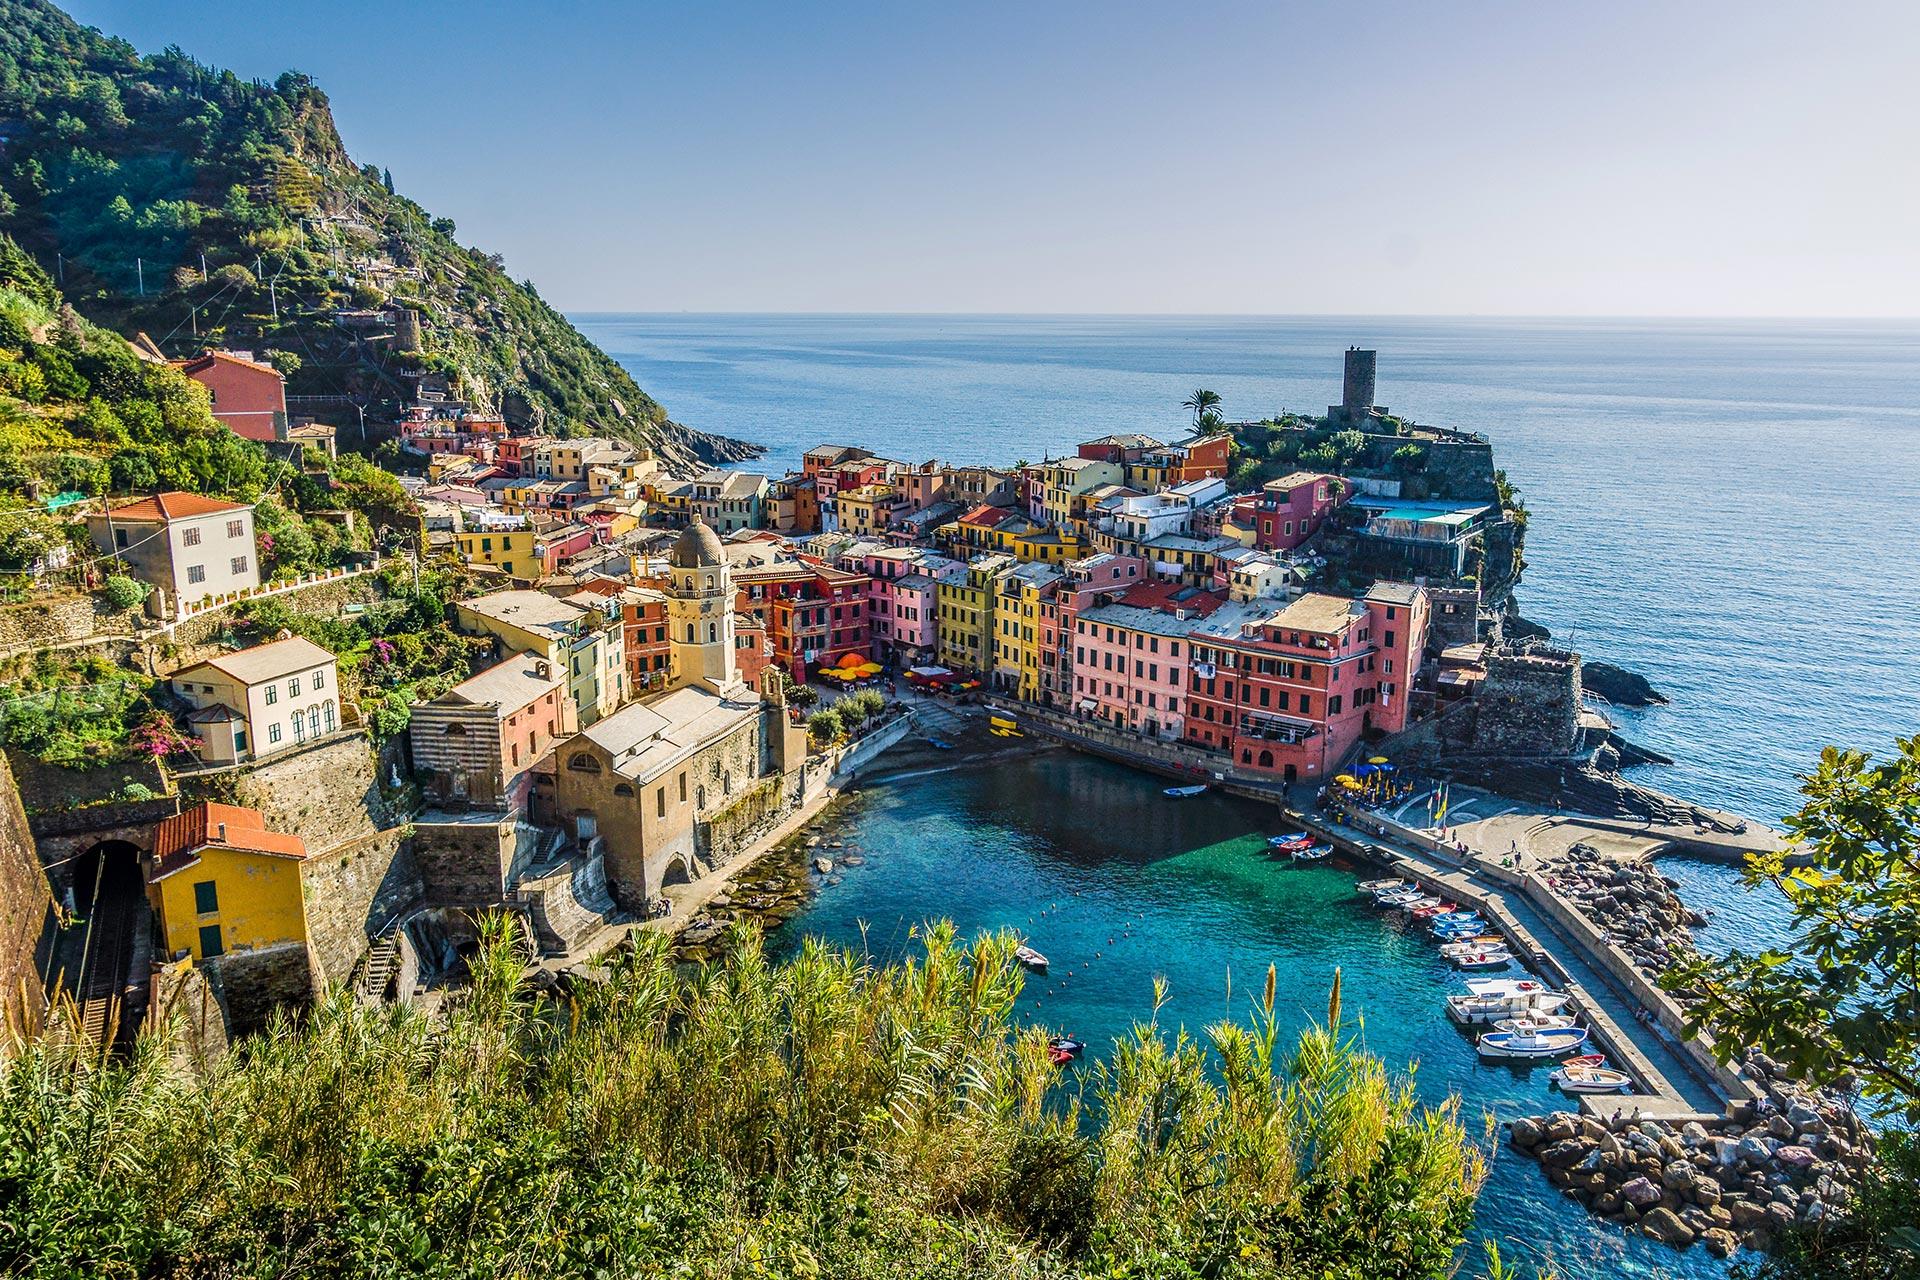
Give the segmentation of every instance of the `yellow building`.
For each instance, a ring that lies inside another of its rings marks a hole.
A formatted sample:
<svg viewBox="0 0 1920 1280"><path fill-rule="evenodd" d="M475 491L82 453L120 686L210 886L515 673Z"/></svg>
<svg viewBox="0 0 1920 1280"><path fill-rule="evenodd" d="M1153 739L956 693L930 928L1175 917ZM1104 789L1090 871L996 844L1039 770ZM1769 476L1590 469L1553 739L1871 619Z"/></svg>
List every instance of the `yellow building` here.
<svg viewBox="0 0 1920 1280"><path fill-rule="evenodd" d="M1043 604L1066 577L1062 570L1043 563L1026 563L1002 575L995 586L994 657L992 672L996 688L1015 693L1023 700L1040 702L1044 645L1040 615Z"/></svg>
<svg viewBox="0 0 1920 1280"><path fill-rule="evenodd" d="M469 565L493 567L508 575L531 580L539 578L545 570L538 557L536 533L529 528L484 528L456 534L456 542L461 556Z"/></svg>
<svg viewBox="0 0 1920 1280"><path fill-rule="evenodd" d="M218 804L203 804L164 821L158 829L148 879L148 894L161 928L164 952L169 957L185 954L197 962L230 952L308 941L308 927L302 871L307 851L298 836L268 831L258 810Z"/></svg>
<svg viewBox="0 0 1920 1280"><path fill-rule="evenodd" d="M936 539L958 558L978 553L1008 555L1019 561L1064 564L1089 554L1090 543L1074 534L1039 523L1018 512L1003 508L981 507L935 531Z"/></svg>
<svg viewBox="0 0 1920 1280"><path fill-rule="evenodd" d="M877 483L858 487L838 493L835 501L840 531L861 538L882 536L904 508L906 500L898 488L891 484Z"/></svg>
<svg viewBox="0 0 1920 1280"><path fill-rule="evenodd" d="M940 664L965 672L985 674L993 668L997 580L1016 566L1013 558L1003 555L981 555L969 564L965 575L937 585L937 653Z"/></svg>
<svg viewBox="0 0 1920 1280"><path fill-rule="evenodd" d="M1074 529L1076 519L1084 522L1087 503L1074 501L1100 487L1125 483L1125 469L1121 464L1076 457L1066 457L1041 463L1043 516L1048 523L1063 531Z"/></svg>

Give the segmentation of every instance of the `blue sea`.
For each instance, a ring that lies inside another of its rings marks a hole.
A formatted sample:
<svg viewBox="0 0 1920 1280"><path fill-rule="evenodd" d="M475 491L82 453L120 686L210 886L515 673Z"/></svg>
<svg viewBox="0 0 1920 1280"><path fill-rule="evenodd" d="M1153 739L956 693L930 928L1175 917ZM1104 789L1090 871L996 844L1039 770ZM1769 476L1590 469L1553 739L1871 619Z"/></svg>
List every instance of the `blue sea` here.
<svg viewBox="0 0 1920 1280"><path fill-rule="evenodd" d="M1024 317L601 315L574 318L683 423L767 445L766 470L785 471L812 443L853 443L906 460L1007 462L1069 451L1081 440L1121 430L1175 437L1186 424L1178 403L1196 386L1218 390L1231 417L1320 409L1337 397L1343 348L1379 349L1379 401L1416 420L1486 432L1531 510L1523 611L1586 654L1641 671L1672 698L1670 706L1617 714L1626 733L1681 762L1642 773L1649 785L1772 821L1795 808L1795 779L1829 743L1879 751L1920 725L1920 324ZM964 930L1016 927L1051 954L1054 970L1028 987L1022 1014L1101 1046L1150 1013L1154 979L1171 984L1161 1025L1198 1029L1223 1016L1243 1016L1269 962L1280 972L1280 1002L1297 1024L1321 1011L1335 965L1368 1046L1392 1065L1415 1063L1424 1097L1460 1096L1469 1116L1508 1117L1552 1105L1540 1070L1483 1067L1438 1010L1454 979L1421 940L1399 932L1358 902L1345 867L1298 868L1264 857L1264 810L1222 798L1166 803L1155 780L1103 762L1062 753L888 782L835 818L835 833L864 855L776 937L782 949L809 932L892 959L911 949L914 925L944 915ZM1697 1248L1682 1256L1593 1219L1548 1188L1537 1167L1498 1147L1474 1230L1577 1276L1724 1276L1728 1269ZM1670 860L1684 896L1714 912L1703 946L1751 945L1782 934L1786 916L1776 894L1744 891L1731 867Z"/></svg>

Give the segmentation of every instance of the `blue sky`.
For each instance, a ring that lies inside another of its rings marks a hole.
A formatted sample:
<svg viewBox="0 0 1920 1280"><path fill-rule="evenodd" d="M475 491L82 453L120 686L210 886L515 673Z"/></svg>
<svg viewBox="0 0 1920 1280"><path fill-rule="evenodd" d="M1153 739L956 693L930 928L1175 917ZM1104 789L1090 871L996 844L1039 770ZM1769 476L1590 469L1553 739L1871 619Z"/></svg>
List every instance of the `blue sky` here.
<svg viewBox="0 0 1920 1280"><path fill-rule="evenodd" d="M1920 39L1920 6L1904 3L1512 3L1494 0L1362 3L677 4L178 0L74 0L73 13L150 51L170 43L250 77L298 67L323 84L355 159L389 167L399 185L565 309L1608 315L1914 315L1919 275L1920 83L1907 64Z"/></svg>

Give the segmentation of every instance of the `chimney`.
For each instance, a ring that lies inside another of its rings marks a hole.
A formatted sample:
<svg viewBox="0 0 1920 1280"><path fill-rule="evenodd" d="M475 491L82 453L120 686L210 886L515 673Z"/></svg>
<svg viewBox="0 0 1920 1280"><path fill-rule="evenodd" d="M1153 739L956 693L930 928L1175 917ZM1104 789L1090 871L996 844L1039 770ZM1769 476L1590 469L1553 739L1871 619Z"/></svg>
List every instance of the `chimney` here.
<svg viewBox="0 0 1920 1280"><path fill-rule="evenodd" d="M226 829L227 825L225 821L220 821L217 825L217 840L221 843L226 843Z"/></svg>

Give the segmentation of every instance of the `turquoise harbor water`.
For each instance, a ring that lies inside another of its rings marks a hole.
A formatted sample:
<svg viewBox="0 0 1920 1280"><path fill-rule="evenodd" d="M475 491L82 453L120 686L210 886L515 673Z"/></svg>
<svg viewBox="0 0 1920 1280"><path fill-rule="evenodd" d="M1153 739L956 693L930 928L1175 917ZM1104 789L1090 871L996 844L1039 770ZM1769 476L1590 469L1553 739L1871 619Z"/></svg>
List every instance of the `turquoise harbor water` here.
<svg viewBox="0 0 1920 1280"><path fill-rule="evenodd" d="M1414 419L1485 432L1532 511L1523 611L1590 656L1638 669L1673 698L1671 706L1616 714L1628 734L1680 761L1642 774L1650 785L1774 821L1795 806L1795 778L1828 742L1881 750L1920 720L1920 323L1857 323L623 315L576 319L682 422L768 444L767 470L783 471L815 442L859 443L900 458L1003 462L1069 451L1078 441L1118 430L1177 435L1180 400L1197 385L1221 392L1230 417L1322 408L1337 396L1340 351L1351 343L1380 349L1379 400ZM1503 1116L1540 1109L1544 1076L1481 1066L1438 1009L1439 994L1458 985L1424 943L1383 926L1339 868L1292 869L1261 857L1262 815L1226 799L1166 804L1155 781L1094 761L1056 754L1035 762L901 780L866 794L849 831L868 859L786 928L781 946L808 932L898 956L912 924L943 914L965 929L1032 926L1056 973L1028 991L1028 1014L1102 1044L1148 1013L1154 976L1168 977L1174 998L1162 1018L1196 1028L1225 1015L1243 1016L1269 962L1279 965L1283 1007L1318 1015L1337 964L1370 1046L1390 1063L1418 1060L1420 1090ZM1568 1275L1724 1275L1701 1249L1681 1256L1595 1221L1551 1191L1531 1164L1497 1153L1479 1228L1500 1238L1538 1236ZM1785 916L1777 899L1741 891L1730 867L1672 861L1686 897L1714 913L1702 944L1717 948L1778 937Z"/></svg>
<svg viewBox="0 0 1920 1280"><path fill-rule="evenodd" d="M776 955L811 933L890 961L912 952L914 927L935 914L952 919L963 932L1011 927L1031 939L1052 961L1048 976L1029 976L1020 1016L1085 1039L1095 1055L1150 1014L1154 980L1164 977L1169 995L1159 1023L1196 1032L1223 1018L1247 1020L1270 963L1277 967L1278 1005L1293 1030L1324 1016L1333 971L1341 969L1346 1016L1359 1018L1365 1045L1392 1065L1416 1063L1416 1087L1427 1100L1458 1092L1472 1133L1482 1136L1482 1118L1535 1114L1552 1105L1545 1066L1484 1065L1441 1009L1443 995L1464 987L1426 938L1356 894L1354 871L1336 865L1298 866L1268 856L1271 809L1221 796L1171 802L1161 795L1162 781L1076 753L1056 751L884 783L858 792L833 830L863 861L773 936ZM1699 1249L1684 1256L1596 1221L1548 1187L1537 1166L1496 1145L1476 1230L1530 1256L1549 1255L1568 1277L1719 1276L1726 1270Z"/></svg>

